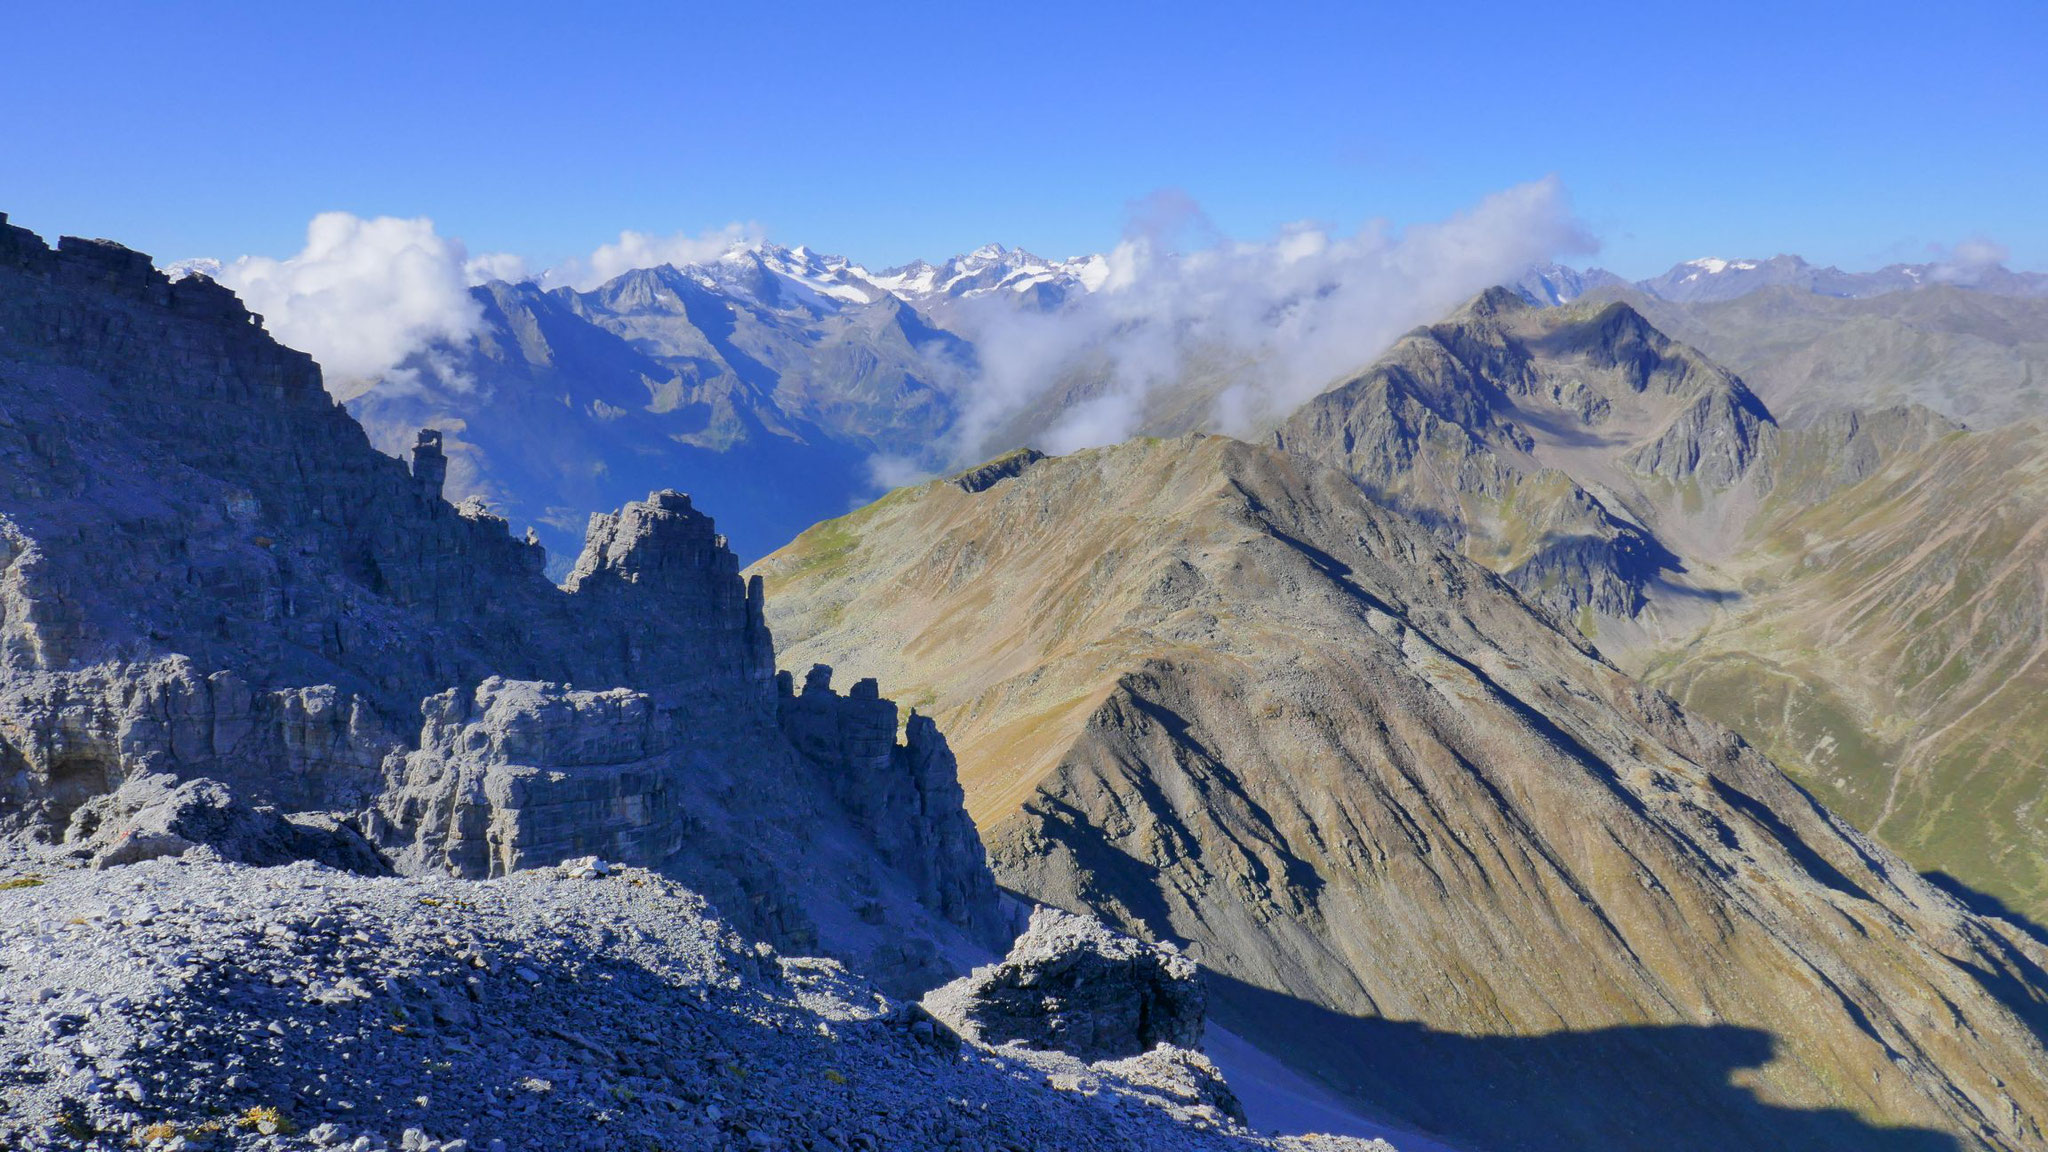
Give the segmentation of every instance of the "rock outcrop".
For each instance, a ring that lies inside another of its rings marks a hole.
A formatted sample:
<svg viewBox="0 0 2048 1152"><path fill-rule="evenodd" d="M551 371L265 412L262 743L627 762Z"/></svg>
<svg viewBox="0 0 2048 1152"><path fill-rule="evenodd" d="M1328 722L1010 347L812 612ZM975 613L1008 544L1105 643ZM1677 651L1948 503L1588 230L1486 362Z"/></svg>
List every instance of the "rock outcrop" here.
<svg viewBox="0 0 2048 1152"><path fill-rule="evenodd" d="M710 517L696 510L686 494L662 489L614 514L593 515L583 549L564 587L597 615L630 618L635 626L617 631L618 652L611 654L621 683L656 685L667 691L720 691L759 704L766 700L775 665L771 639L763 619L759 582L745 583L739 578L737 561Z"/></svg>
<svg viewBox="0 0 2048 1152"><path fill-rule="evenodd" d="M971 1042L990 1045L1013 1043L1066 1052L1092 1062L1141 1056L1161 1046L1200 1050L1207 997L1196 963L1171 945L1151 944L1112 932L1094 918L1041 906L1002 962L983 967L923 997L925 1009Z"/></svg>
<svg viewBox="0 0 2048 1152"><path fill-rule="evenodd" d="M361 427L327 395L313 361L272 341L233 295L199 276L170 282L142 255L109 243L65 238L55 251L0 218L0 832L57 840L84 806L152 774L220 781L251 806L352 813L401 867L483 877L590 853L672 871L752 934L786 946L836 949L910 988L947 973L969 937L997 938L995 890L936 732L919 724L899 754L891 737L874 772L894 775L887 805L862 809L826 767L863 760L868 746L852 728L814 735L805 755L785 735L758 580L750 588L713 520L667 489L594 520L565 588L548 582L544 552L479 500L444 501L450 458L438 431L419 433L408 465L373 451Z"/></svg>
<svg viewBox="0 0 2048 1152"><path fill-rule="evenodd" d="M797 750L819 769L835 796L861 827L869 829L883 857L913 880L922 901L956 923L973 926L985 937L1002 935L993 876L987 871L980 838L967 814L954 755L933 720L912 710L904 726L904 742L897 743L897 705L881 697L874 679L861 680L846 697L831 690L831 667L820 664L809 670L802 694L795 693L791 674L778 675L781 727ZM760 577L750 584L758 597Z"/></svg>
<svg viewBox="0 0 2048 1152"><path fill-rule="evenodd" d="M646 694L625 688L582 692L558 685L491 678L472 691L451 689L426 700L419 748L407 754L401 779L382 798L381 809L392 826L409 831L405 860L409 870L485 878L588 854L643 864L660 862L679 851L684 829L670 786L677 772L672 758L683 743Z"/></svg>
<svg viewBox="0 0 2048 1152"><path fill-rule="evenodd" d="M63 846L73 854L87 857L95 869L184 854L202 848L220 860L263 866L306 860L365 875L389 875L390 868L372 845L353 827L320 813L288 817L271 808L246 806L222 782L200 778L185 780L161 772L132 779L115 792L88 800L72 815Z"/></svg>

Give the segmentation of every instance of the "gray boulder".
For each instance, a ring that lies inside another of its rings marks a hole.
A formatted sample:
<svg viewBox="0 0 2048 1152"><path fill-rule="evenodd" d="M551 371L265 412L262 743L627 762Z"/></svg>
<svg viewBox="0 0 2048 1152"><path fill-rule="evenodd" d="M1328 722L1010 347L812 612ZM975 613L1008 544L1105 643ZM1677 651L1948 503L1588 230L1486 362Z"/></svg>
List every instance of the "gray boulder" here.
<svg viewBox="0 0 2048 1152"><path fill-rule="evenodd" d="M1092 1062L1140 1056L1163 1044L1193 1050L1201 1044L1207 995L1195 962L1169 944L1154 945L1114 933L1094 919L1041 906L1002 963L985 966L928 994L921 1003L928 1012L971 1041L993 1046L1018 1041L1030 1047L1062 1051Z"/></svg>
<svg viewBox="0 0 2048 1152"><path fill-rule="evenodd" d="M169 773L152 773L130 780L113 793L91 799L76 809L66 833L65 843L75 854L88 857L95 868L106 868L205 849L212 855L228 861L264 866L308 860L367 875L389 874L389 868L361 833L329 815L308 813L288 817L269 807L253 807L242 802L225 783L204 778L181 781Z"/></svg>

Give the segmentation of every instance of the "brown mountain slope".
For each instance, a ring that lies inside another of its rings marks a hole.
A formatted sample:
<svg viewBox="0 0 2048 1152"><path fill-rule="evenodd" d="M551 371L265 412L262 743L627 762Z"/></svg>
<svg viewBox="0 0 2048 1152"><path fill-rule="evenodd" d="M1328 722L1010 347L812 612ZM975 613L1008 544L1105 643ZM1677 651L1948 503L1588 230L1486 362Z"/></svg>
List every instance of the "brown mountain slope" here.
<svg viewBox="0 0 2048 1152"><path fill-rule="evenodd" d="M1142 935L1182 939L1215 974L1223 1019L1357 1098L1479 1147L2039 1148L2048 1107L2048 1060L2028 1021L2041 1021L2044 951L2002 924L1977 918L1821 807L1727 731L1690 717L1533 613L1497 579L1373 503L1339 472L1221 438L1132 443L906 490L808 533L760 564L785 661L828 660L936 713L955 745L972 808L1004 883L1040 901L1095 908Z"/></svg>
<svg viewBox="0 0 2048 1152"><path fill-rule="evenodd" d="M2048 917L2048 818L2039 805L2048 765L2048 534L2048 427L2020 423L1982 434L1956 432L1890 454L1859 482L1818 500L1773 499L1731 575L1747 591L1696 633L1646 658L1647 674L1691 706L1750 735L1846 815L1924 868L1945 870L2040 919Z"/></svg>

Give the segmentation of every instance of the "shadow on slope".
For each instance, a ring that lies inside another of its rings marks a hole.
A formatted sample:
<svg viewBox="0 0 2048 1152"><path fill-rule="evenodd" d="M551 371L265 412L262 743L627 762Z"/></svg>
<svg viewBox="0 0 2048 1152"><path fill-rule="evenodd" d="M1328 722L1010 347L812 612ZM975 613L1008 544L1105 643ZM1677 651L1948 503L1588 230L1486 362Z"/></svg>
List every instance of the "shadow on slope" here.
<svg viewBox="0 0 2048 1152"><path fill-rule="evenodd" d="M1223 1024L1353 1099L1364 1101L1395 1121L1475 1152L1576 1152L1589 1148L1705 1152L1757 1149L1857 1152L1959 1152L1954 1137L1933 1130L1877 1127L1844 1110L1803 1110L1769 1105L1732 1080L1736 1071L1765 1064L1774 1056L1775 1040L1763 1030L1725 1025L1630 1026L1533 1036L1468 1036L1437 1031L1419 1023L1347 1015L1205 970L1211 994L1211 1014Z"/></svg>
<svg viewBox="0 0 2048 1152"><path fill-rule="evenodd" d="M2020 1017L2044 1042L2048 1044L2048 1000L2035 990L2048 987L2048 975L2019 948L2003 948L2004 967L1988 969L1974 965L1961 965L1978 983ZM1939 870L1922 873L1923 878L1949 894L1977 915L2002 921L2010 930L2048 948L2048 929L1992 894L1980 891L1953 876Z"/></svg>
<svg viewBox="0 0 2048 1152"><path fill-rule="evenodd" d="M1959 878L1939 870L1921 872L1924 879L1946 892L1972 911L1982 916L1993 917L2005 920L2044 946L2048 946L2048 928L2031 918L2023 911L2012 906L1997 896L1972 887Z"/></svg>

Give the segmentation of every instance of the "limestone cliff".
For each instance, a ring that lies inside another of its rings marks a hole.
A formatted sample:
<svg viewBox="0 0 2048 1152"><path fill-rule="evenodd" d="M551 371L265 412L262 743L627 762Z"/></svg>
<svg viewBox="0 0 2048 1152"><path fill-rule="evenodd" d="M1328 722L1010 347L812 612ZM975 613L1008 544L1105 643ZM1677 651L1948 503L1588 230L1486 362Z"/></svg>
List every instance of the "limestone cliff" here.
<svg viewBox="0 0 2048 1152"><path fill-rule="evenodd" d="M938 480L817 528L759 565L785 659L831 658L931 710L958 750L968 797L1003 885L1151 939L1178 941L1211 972L1212 1012L1222 1023L1409 1123L1485 1148L1829 1148L2047 1148L2048 1058L2038 1037L2048 999L2048 949L2007 923L1979 918L1826 809L1737 737L1634 682L1421 527L1376 505L1342 472L1229 440L1137 443L1029 463L980 491Z"/></svg>
<svg viewBox="0 0 2048 1152"><path fill-rule="evenodd" d="M952 966L939 958L967 933L994 934L994 893L977 839L945 783L952 761L927 723L897 745L892 712L875 771L910 801L879 812L845 800L828 781L838 746L800 751L785 734L758 580L749 586L713 522L680 493L661 491L594 521L566 588L547 582L543 550L474 500L453 507L442 498L448 462L437 432L420 434L409 465L373 451L358 424L329 398L310 359L274 343L231 294L198 276L171 283L143 255L105 242L65 238L55 251L0 218L0 777L0 831L60 837L78 806L147 773L218 780L250 803L347 813L406 867L481 876L590 853L666 868L713 897L745 928L775 941L875 957L906 985Z"/></svg>

